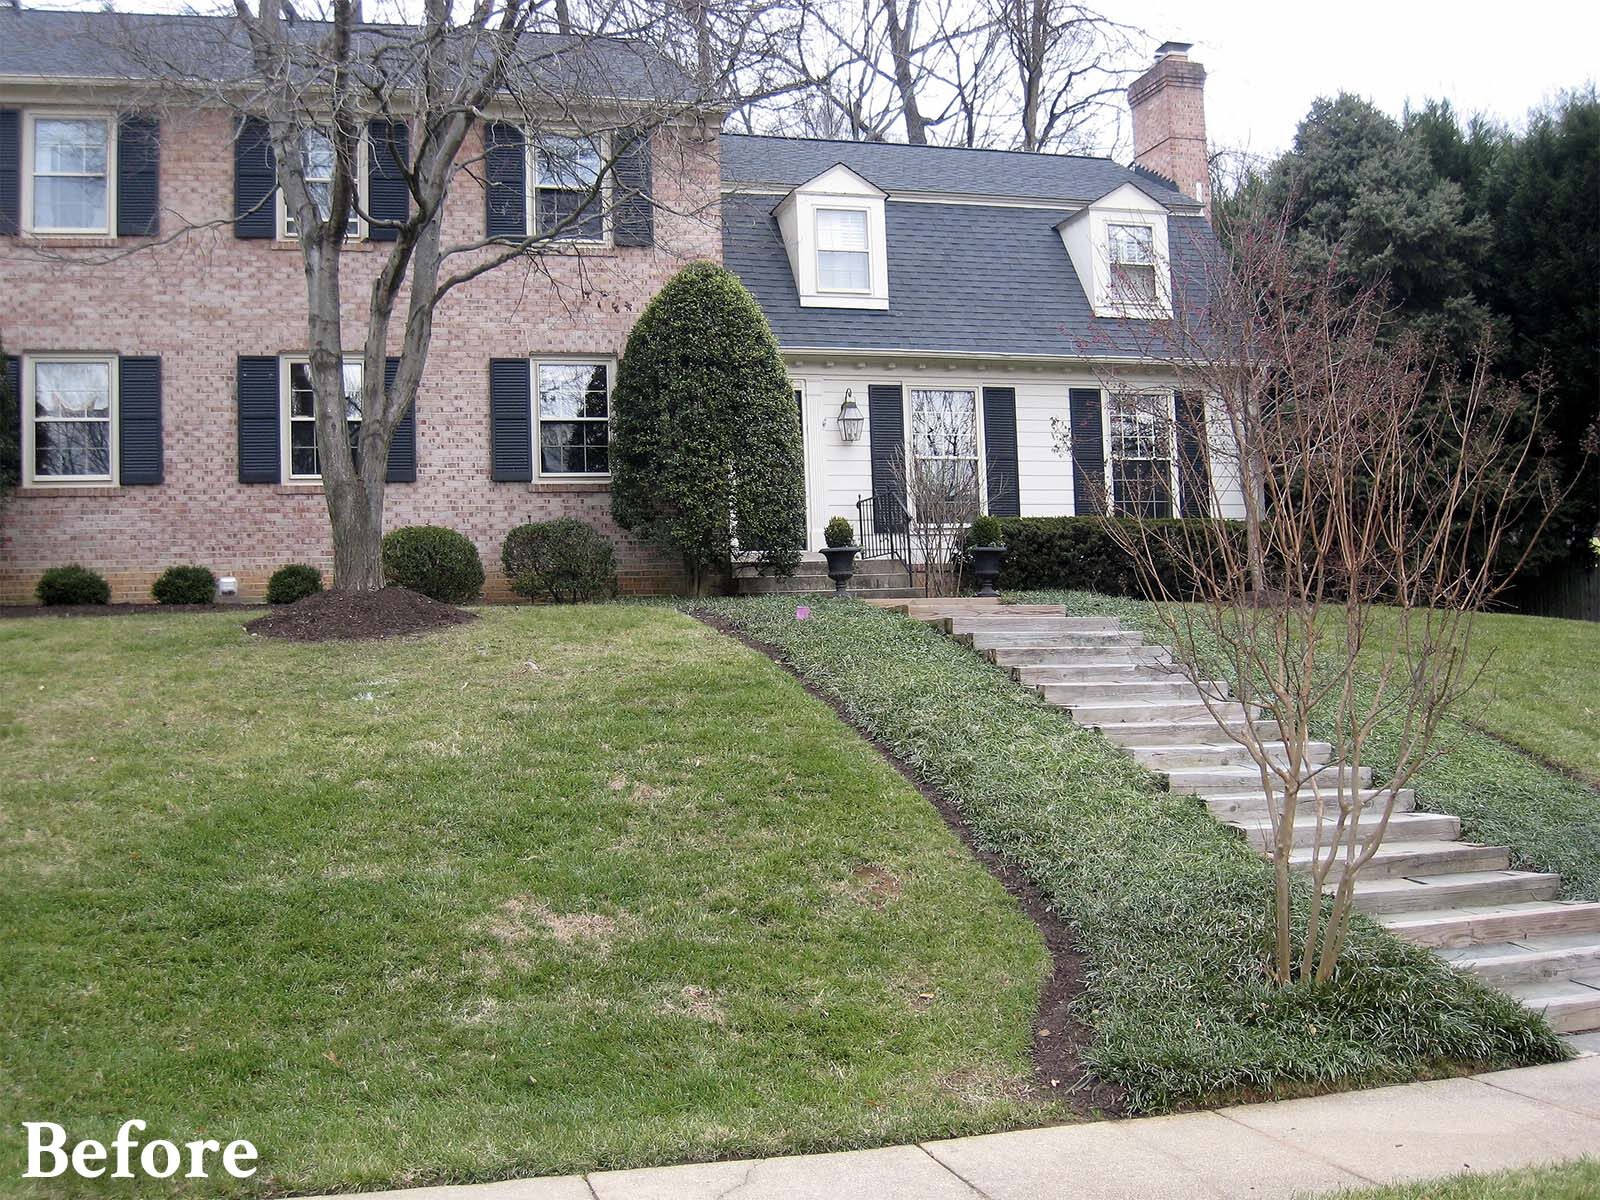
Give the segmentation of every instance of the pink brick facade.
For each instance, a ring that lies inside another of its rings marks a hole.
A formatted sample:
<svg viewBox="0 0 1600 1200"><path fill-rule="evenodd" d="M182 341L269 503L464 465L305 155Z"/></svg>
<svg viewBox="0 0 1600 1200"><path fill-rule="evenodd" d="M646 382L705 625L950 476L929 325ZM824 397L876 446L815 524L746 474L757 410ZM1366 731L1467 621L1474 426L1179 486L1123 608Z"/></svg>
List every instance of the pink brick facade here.
<svg viewBox="0 0 1600 1200"><path fill-rule="evenodd" d="M109 578L115 601L146 601L151 580L167 565L194 562L239 579L245 597L260 597L271 570L291 561L331 565L327 515L319 487L239 483L235 375L238 355L295 354L305 349L305 294L300 255L292 244L235 239L230 223L233 181L230 117L190 113L163 117L160 164L163 235L205 223L174 242L95 265L81 261L136 244L132 240L87 248L48 247L48 259L17 237L0 237L0 341L9 355L62 350L162 357L165 482L161 485L96 488L24 487L0 516L0 602L30 602L39 572L52 565L81 561ZM515 524L567 514L592 522L616 543L624 592L672 591L679 581L676 562L622 533L611 521L605 484L490 480L489 360L550 353L620 357L629 328L655 291L688 260L721 257L715 124L707 133L688 128L657 133L654 146L655 246L647 248L596 248L491 272L451 294L441 311L417 405L417 480L388 485L385 525L444 524L472 537L485 561L490 599L507 596L498 567L501 538ZM388 247L356 243L345 257L346 345L360 346L368 286ZM483 236L483 195L471 183L457 188L447 214L447 242Z"/></svg>
<svg viewBox="0 0 1600 1200"><path fill-rule="evenodd" d="M1187 58L1188 45L1170 42L1160 49L1156 63L1128 88L1136 164L1171 181L1182 192L1202 202L1204 213L1210 216L1209 167L1204 104L1205 67Z"/></svg>

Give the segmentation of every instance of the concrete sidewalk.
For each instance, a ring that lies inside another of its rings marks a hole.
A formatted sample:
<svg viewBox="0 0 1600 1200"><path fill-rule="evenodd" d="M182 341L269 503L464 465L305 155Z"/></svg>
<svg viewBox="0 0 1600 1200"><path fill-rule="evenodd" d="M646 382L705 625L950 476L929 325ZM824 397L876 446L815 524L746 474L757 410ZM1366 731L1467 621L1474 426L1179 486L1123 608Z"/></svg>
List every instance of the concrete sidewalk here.
<svg viewBox="0 0 1600 1200"><path fill-rule="evenodd" d="M1292 1196L1600 1155L1600 1054L1563 1064L1175 1116L1063 1126L856 1152L689 1165L380 1193L395 1200L983 1200L1160 1200Z"/></svg>

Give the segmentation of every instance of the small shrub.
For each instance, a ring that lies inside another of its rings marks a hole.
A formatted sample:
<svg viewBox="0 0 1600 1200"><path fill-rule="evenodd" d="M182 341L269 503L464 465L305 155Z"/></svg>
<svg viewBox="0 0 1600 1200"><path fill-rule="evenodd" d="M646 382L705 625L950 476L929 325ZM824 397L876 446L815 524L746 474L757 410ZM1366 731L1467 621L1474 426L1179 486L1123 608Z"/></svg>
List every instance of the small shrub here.
<svg viewBox="0 0 1600 1200"><path fill-rule="evenodd" d="M215 597L216 578L213 572L202 566L191 565L168 567L152 586L152 594L157 603L165 605L200 605L212 603Z"/></svg>
<svg viewBox="0 0 1600 1200"><path fill-rule="evenodd" d="M559 603L595 601L617 595L616 557L611 543L586 522L573 518L560 518L552 521L519 525L508 533L502 545L502 563L515 593L531 599L548 598Z"/></svg>
<svg viewBox="0 0 1600 1200"><path fill-rule="evenodd" d="M999 519L990 515L980 515L973 520L969 533L969 544L973 546L989 547L1003 544L1003 530Z"/></svg>
<svg viewBox="0 0 1600 1200"><path fill-rule="evenodd" d="M101 574L77 564L52 568L43 573L36 587L36 596L40 604L48 606L67 605L106 605L111 595L109 585Z"/></svg>
<svg viewBox="0 0 1600 1200"><path fill-rule="evenodd" d="M844 547L854 545L854 530L850 521L842 516L835 516L827 522L824 531L825 543L830 548Z"/></svg>
<svg viewBox="0 0 1600 1200"><path fill-rule="evenodd" d="M386 535L381 546L385 582L404 587L440 602L456 604L472 601L480 595L485 574L477 549L470 540L458 532L439 526L421 525L400 528Z"/></svg>
<svg viewBox="0 0 1600 1200"><path fill-rule="evenodd" d="M269 604L286 605L323 591L322 575L317 568L304 564L291 564L280 568L270 577L266 597Z"/></svg>

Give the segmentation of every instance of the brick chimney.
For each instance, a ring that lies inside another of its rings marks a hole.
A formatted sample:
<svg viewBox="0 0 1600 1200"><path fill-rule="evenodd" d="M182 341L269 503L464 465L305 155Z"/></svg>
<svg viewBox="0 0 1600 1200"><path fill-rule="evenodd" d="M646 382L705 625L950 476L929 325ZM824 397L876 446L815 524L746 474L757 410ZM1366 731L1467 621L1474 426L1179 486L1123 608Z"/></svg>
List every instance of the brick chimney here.
<svg viewBox="0 0 1600 1200"><path fill-rule="evenodd" d="M1191 43L1168 42L1158 47L1154 64L1129 87L1127 93L1131 114L1136 165L1157 173L1174 184L1178 190L1201 201L1208 218L1210 214L1209 178L1204 103L1205 68L1188 58Z"/></svg>

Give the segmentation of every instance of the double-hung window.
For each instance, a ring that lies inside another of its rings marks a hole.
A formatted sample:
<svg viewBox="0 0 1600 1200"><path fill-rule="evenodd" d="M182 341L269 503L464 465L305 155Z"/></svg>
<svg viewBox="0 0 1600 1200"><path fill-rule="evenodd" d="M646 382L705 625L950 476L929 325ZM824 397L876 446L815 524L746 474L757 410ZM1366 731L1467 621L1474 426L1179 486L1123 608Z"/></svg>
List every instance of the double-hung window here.
<svg viewBox="0 0 1600 1200"><path fill-rule="evenodd" d="M285 383L283 406L285 434L282 440L286 458L285 479L310 482L320 479L322 472L321 452L317 436L316 403L309 363L302 359L288 361L288 370L282 373ZM360 360L345 360L342 369L342 384L346 431L352 455L356 455L361 422L361 395L363 368Z"/></svg>
<svg viewBox="0 0 1600 1200"><path fill-rule="evenodd" d="M911 430L913 473L913 504L918 496L940 504L965 505L975 514L980 505L979 451L975 390L967 389L914 389L910 391L912 413Z"/></svg>
<svg viewBox="0 0 1600 1200"><path fill-rule="evenodd" d="M585 475L602 476L609 473L609 366L603 362L557 361L534 362L535 390L541 475Z"/></svg>
<svg viewBox="0 0 1600 1200"><path fill-rule="evenodd" d="M1159 300L1153 227L1141 224L1114 224L1107 225L1110 271L1110 293L1113 301L1125 304L1155 306Z"/></svg>
<svg viewBox="0 0 1600 1200"><path fill-rule="evenodd" d="M301 131L299 138L302 168L307 191L321 219L326 220L331 210L333 181L335 173L336 153L332 139L320 129L308 128ZM280 199L283 237L290 238L298 237L297 221L285 198ZM347 220L346 237L359 237L359 220L353 204ZM363 138L357 149L356 162L360 164L366 161ZM358 168L354 181L359 195L361 173Z"/></svg>
<svg viewBox="0 0 1600 1200"><path fill-rule="evenodd" d="M30 117L30 210L28 226L31 232L43 234L109 235L111 228L114 139L110 117L37 114Z"/></svg>
<svg viewBox="0 0 1600 1200"><path fill-rule="evenodd" d="M116 358L110 356L64 356L28 357L26 384L27 439L26 472L30 482L63 483L109 483L115 481Z"/></svg>
<svg viewBox="0 0 1600 1200"><path fill-rule="evenodd" d="M1173 516L1171 395L1119 393L1110 397L1110 446L1113 504L1116 515L1155 518Z"/></svg>
<svg viewBox="0 0 1600 1200"><path fill-rule="evenodd" d="M603 155L599 145L594 139L545 133L533 139L533 227L537 233L551 236L554 240L599 242L605 239L604 199L601 178Z"/></svg>
<svg viewBox="0 0 1600 1200"><path fill-rule="evenodd" d="M817 291L822 292L853 292L870 293L872 289L868 215L866 209L818 207L815 213Z"/></svg>

